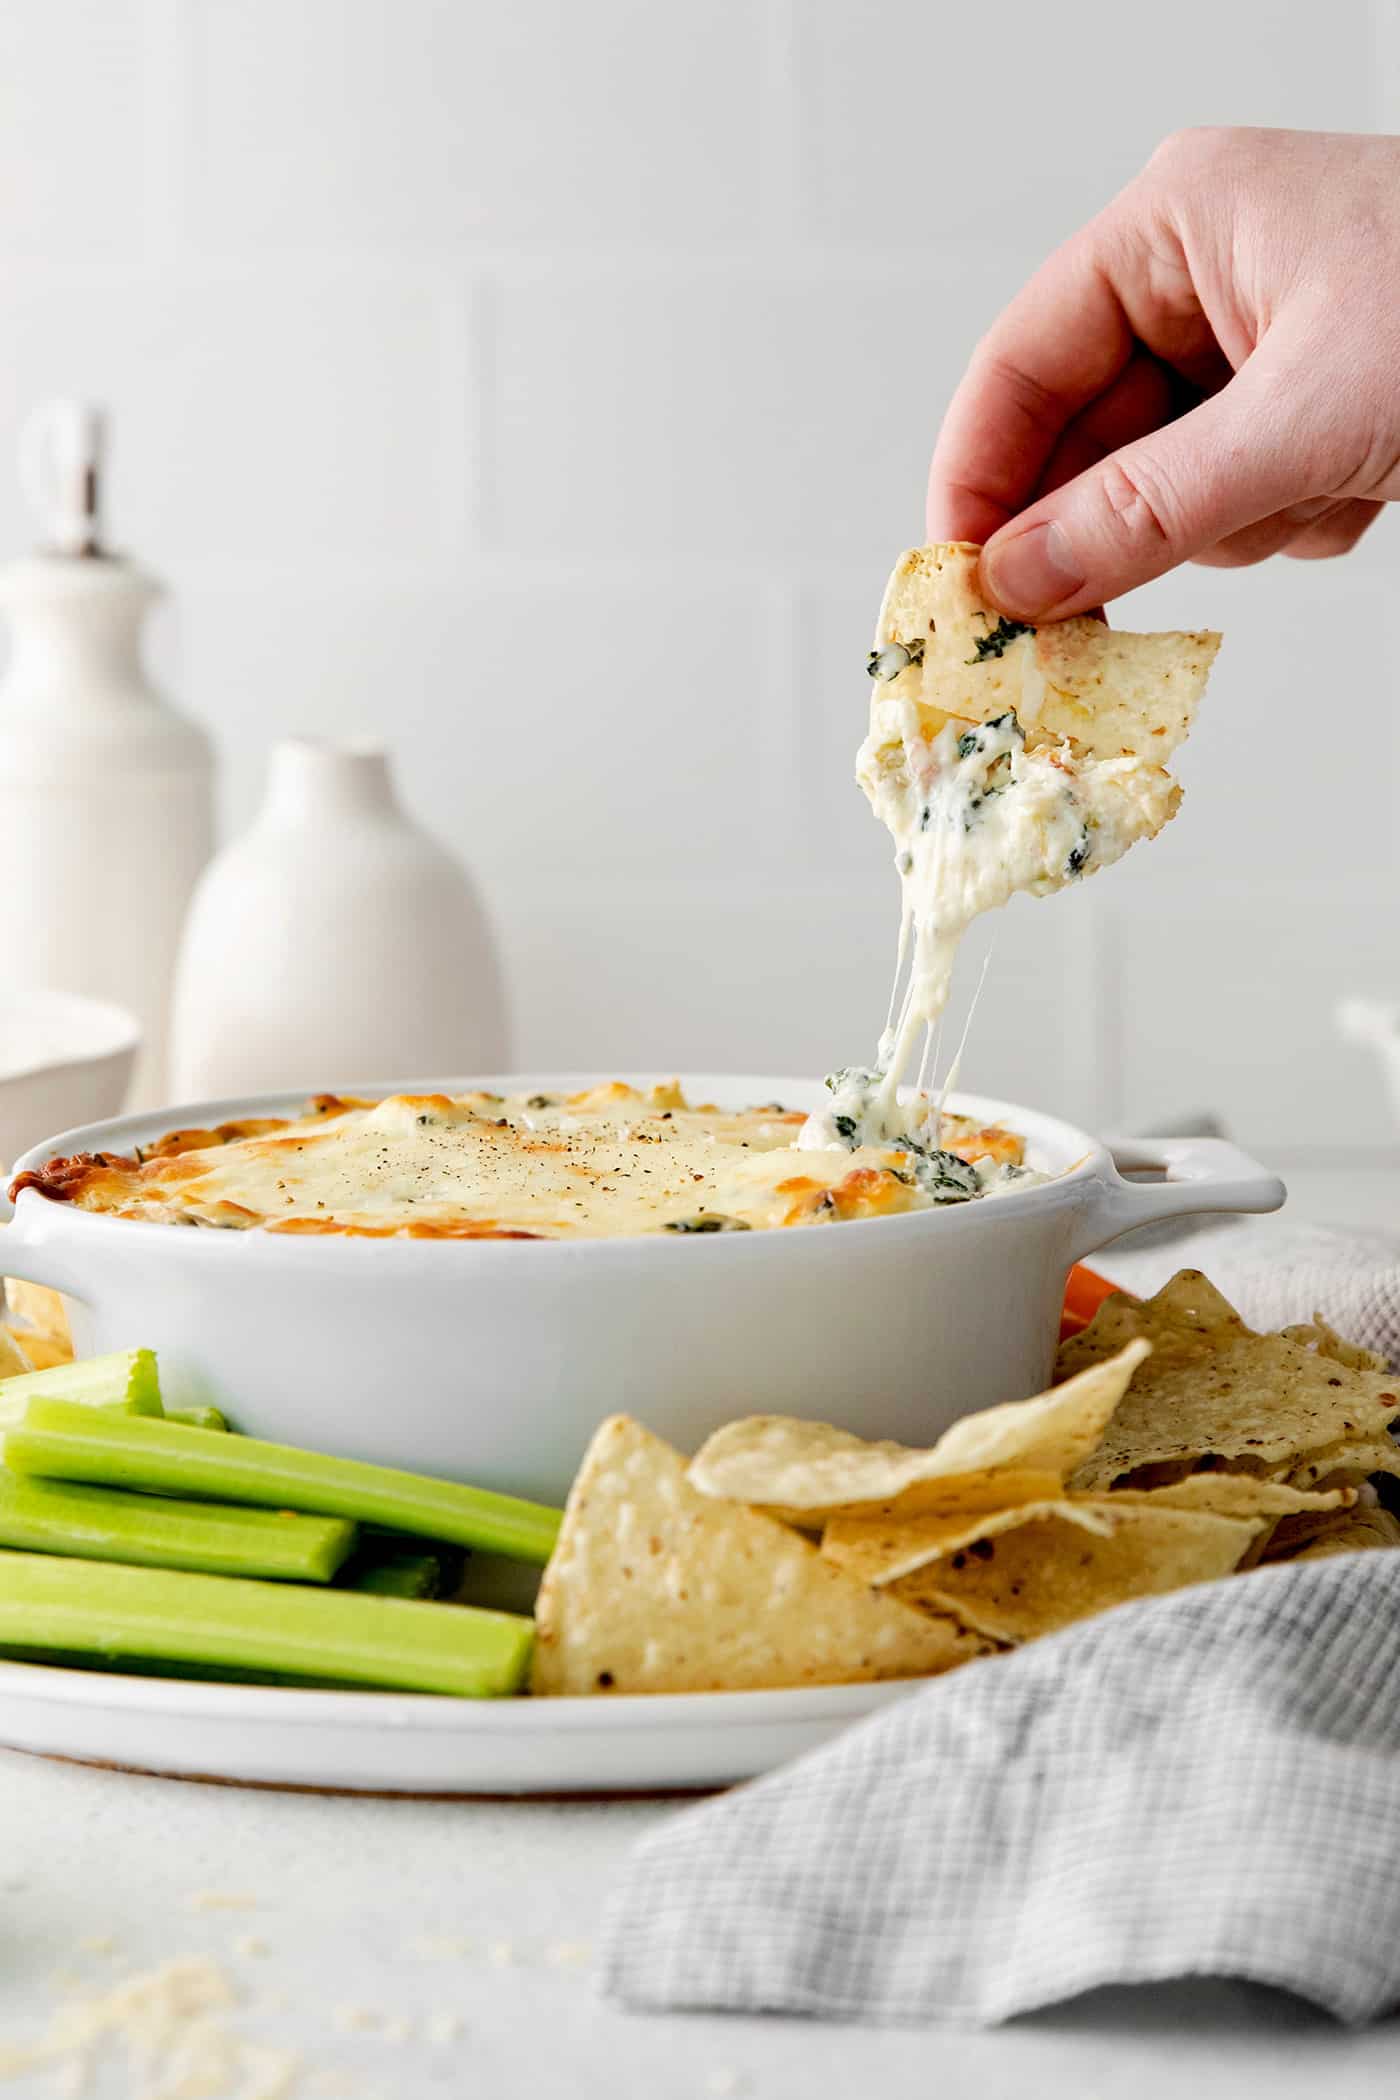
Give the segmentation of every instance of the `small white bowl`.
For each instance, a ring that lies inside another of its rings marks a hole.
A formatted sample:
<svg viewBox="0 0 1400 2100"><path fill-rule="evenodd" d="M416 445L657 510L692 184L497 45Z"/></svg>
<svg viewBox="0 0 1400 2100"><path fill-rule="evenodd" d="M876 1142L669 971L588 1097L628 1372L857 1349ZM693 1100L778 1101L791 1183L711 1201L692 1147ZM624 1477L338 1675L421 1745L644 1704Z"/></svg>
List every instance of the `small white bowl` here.
<svg viewBox="0 0 1400 2100"><path fill-rule="evenodd" d="M72 994L46 990L0 992L0 1161L11 1164L47 1134L118 1114L126 1095L142 1035L135 1017L119 1006Z"/></svg>

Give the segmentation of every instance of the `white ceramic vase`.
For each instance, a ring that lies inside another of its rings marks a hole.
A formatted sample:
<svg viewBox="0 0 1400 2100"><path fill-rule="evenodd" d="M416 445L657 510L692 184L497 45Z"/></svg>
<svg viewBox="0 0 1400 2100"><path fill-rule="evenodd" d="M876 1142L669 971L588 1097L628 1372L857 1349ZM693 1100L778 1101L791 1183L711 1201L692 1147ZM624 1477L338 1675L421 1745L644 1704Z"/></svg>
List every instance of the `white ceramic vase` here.
<svg viewBox="0 0 1400 2100"><path fill-rule="evenodd" d="M191 1099L285 1088L333 1089L350 1083L497 1069L508 1060L508 1034L498 961L484 911L468 876L450 854L413 824L398 802L385 752L378 747L290 739L273 748L267 797L252 830L213 860L195 893L180 953L172 1012L171 1069L175 1099Z"/></svg>

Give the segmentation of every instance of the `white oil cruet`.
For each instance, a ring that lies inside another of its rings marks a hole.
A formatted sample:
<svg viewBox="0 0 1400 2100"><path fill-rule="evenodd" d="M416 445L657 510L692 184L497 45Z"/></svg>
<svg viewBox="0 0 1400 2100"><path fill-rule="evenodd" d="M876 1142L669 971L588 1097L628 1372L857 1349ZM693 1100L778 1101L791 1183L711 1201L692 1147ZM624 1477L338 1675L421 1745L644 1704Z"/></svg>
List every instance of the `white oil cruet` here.
<svg viewBox="0 0 1400 2100"><path fill-rule="evenodd" d="M104 545L101 512L106 424L102 410L83 401L56 400L38 411L25 431L20 460L25 492L44 529L42 550L0 571L0 605L10 621L12 652L0 688L0 897L5 975L16 986L51 988L117 1002L140 1019L144 1047L133 1082L132 1106L146 1106L166 1098L165 1041L171 977L187 902L212 846L212 758L205 732L174 710L145 674L141 651L144 616L163 591L156 577Z"/></svg>

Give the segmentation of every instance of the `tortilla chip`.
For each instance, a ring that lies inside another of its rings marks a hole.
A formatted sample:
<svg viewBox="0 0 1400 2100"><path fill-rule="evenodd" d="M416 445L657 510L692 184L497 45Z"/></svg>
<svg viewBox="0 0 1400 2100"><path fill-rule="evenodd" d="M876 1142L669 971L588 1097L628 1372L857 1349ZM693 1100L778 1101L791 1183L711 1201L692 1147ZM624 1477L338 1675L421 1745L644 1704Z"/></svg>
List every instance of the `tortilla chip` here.
<svg viewBox="0 0 1400 2100"><path fill-rule="evenodd" d="M928 1484L963 1507L994 1507L1058 1492L1058 1475L1034 1470L1003 1473L1004 1491L996 1485L997 1476L982 1468L941 1475L937 1467L938 1451L908 1447L892 1441L867 1441L834 1425L785 1416L755 1416L728 1423L712 1434L689 1464L688 1479L701 1494L750 1505L800 1528L819 1530L831 1516L915 1505L920 1488Z"/></svg>
<svg viewBox="0 0 1400 2100"><path fill-rule="evenodd" d="M1200 1271L1186 1269L1176 1272L1152 1298L1145 1300L1125 1291L1114 1291L1103 1299L1086 1327L1060 1344L1056 1368L1066 1375L1125 1346L1128 1341L1158 1329L1188 1329L1199 1337L1226 1336L1251 1332L1231 1305Z"/></svg>
<svg viewBox="0 0 1400 2100"><path fill-rule="evenodd" d="M1294 1521L1330 1521L1333 1514L1351 1508L1358 1499L1358 1487L1350 1485L1312 1493L1285 1483L1212 1468L1191 1474L1175 1483L1148 1489L1114 1490L1114 1501L1133 1501L1156 1507L1194 1508L1225 1516L1265 1519L1238 1566L1242 1571L1273 1555L1276 1535Z"/></svg>
<svg viewBox="0 0 1400 2100"><path fill-rule="evenodd" d="M1362 1345L1348 1341L1332 1328L1319 1311L1311 1322L1295 1324L1281 1330L1283 1337L1343 1364L1349 1368L1385 1372L1389 1367L1385 1356Z"/></svg>
<svg viewBox="0 0 1400 2100"><path fill-rule="evenodd" d="M1035 634L1035 660L1046 687L1038 710L1022 721L1032 737L1068 739L1077 750L1103 760L1131 754L1163 765L1187 736L1222 638L1217 632L1132 634L1083 617L1043 626Z"/></svg>
<svg viewBox="0 0 1400 2100"><path fill-rule="evenodd" d="M1299 1458L1285 1476L1290 1485L1305 1489L1341 1487L1357 1488L1378 1474L1400 1477L1400 1446L1389 1434L1372 1439L1359 1439L1347 1437Z"/></svg>
<svg viewBox="0 0 1400 2100"><path fill-rule="evenodd" d="M1319 1522L1297 1550L1283 1557L1300 1560L1365 1550L1389 1550L1400 1546L1400 1519L1384 1507L1374 1506L1342 1512L1330 1522Z"/></svg>
<svg viewBox="0 0 1400 2100"><path fill-rule="evenodd" d="M1117 1352L1070 1375L1065 1381L1028 1400L1004 1403L962 1418L941 1437L935 1451L949 1471L1008 1466L1038 1467L1068 1475L1095 1450L1130 1390L1131 1381L1151 1352L1151 1341L1133 1337Z"/></svg>
<svg viewBox="0 0 1400 2100"><path fill-rule="evenodd" d="M0 1380L26 1373L37 1367L8 1328L0 1325Z"/></svg>
<svg viewBox="0 0 1400 2100"><path fill-rule="evenodd" d="M52 1338L29 1329L6 1323L4 1330L10 1340L17 1344L30 1365L36 1370L51 1368L72 1361L72 1351Z"/></svg>
<svg viewBox="0 0 1400 2100"><path fill-rule="evenodd" d="M1002 1470L982 1470L918 1479L887 1501L865 1499L849 1502L803 1506L764 1502L748 1504L780 1522L815 1535L836 1517L906 1516L918 1513L964 1514L998 1510L1058 1496L1064 1487L1060 1474L1043 1470L1009 1468ZM692 1475L692 1482L705 1494L713 1491ZM760 1418L775 1422L788 1418ZM892 1451L902 1451L905 1447L891 1446ZM744 1500L735 1496L720 1499Z"/></svg>
<svg viewBox="0 0 1400 2100"><path fill-rule="evenodd" d="M891 681L878 681L877 695L920 702L925 729L934 735L949 717L978 722L1014 708L1031 744L1070 740L1080 752L1104 759L1133 754L1163 765L1186 735L1221 638L1213 633L1130 634L1083 616L1018 633L983 603L976 578L980 548L970 543L946 543L909 550L898 559L885 591L874 641L877 650L893 642L921 646L921 657Z"/></svg>
<svg viewBox="0 0 1400 2100"><path fill-rule="evenodd" d="M930 1451L888 1442L867 1442L835 1426L780 1416L761 1416L730 1423L713 1434L691 1462L688 1479L703 1494L760 1508L798 1526L816 1530L833 1517L935 1509L995 1509L1055 1496L1065 1475L1094 1450L1149 1346L1138 1340L1108 1362L1091 1365L1085 1374L1032 1399L1002 1404L957 1421Z"/></svg>
<svg viewBox="0 0 1400 2100"><path fill-rule="evenodd" d="M825 1556L871 1587L885 1587L934 1562L944 1562L1006 1532L1053 1518L1063 1525L1107 1535L1111 1527L1099 1511L1100 1505L1087 1499L1078 1502L1059 1496L1040 1502L978 1514L962 1513L906 1516L844 1517L834 1519L823 1532L822 1549Z"/></svg>
<svg viewBox="0 0 1400 2100"><path fill-rule="evenodd" d="M541 1695L705 1691L859 1682L935 1674L991 1649L947 1618L927 1618L853 1580L795 1532L746 1507L701 1496L687 1481L684 1458L629 1417L617 1416L599 1427L571 1491L559 1539L540 1588L532 1690Z"/></svg>
<svg viewBox="0 0 1400 2100"><path fill-rule="evenodd" d="M1199 1272L1181 1271L1153 1299L1141 1301L1117 1294L1105 1301L1086 1330L1062 1344L1057 1361L1062 1374L1078 1372L1137 1338L1151 1340L1153 1355L1135 1377L1095 1453L1071 1476L1071 1488L1090 1493L1117 1485L1160 1485L1172 1470L1196 1471L1207 1458L1229 1471L1286 1477L1293 1485L1311 1486L1324 1475L1304 1476L1303 1463L1316 1453L1363 1445L1378 1453L1387 1443L1387 1424L1400 1413L1400 1382L1373 1370L1355 1369L1279 1335L1255 1335Z"/></svg>
<svg viewBox="0 0 1400 2100"><path fill-rule="evenodd" d="M1217 1515L1266 1519L1238 1565L1243 1570L1272 1555L1276 1532L1292 1519L1324 1516L1350 1508L1357 1501L1358 1489L1351 1485L1313 1493L1285 1483L1212 1468L1154 1488L1114 1490L1114 1501L1132 1501L1156 1507L1198 1508Z"/></svg>
<svg viewBox="0 0 1400 2100"><path fill-rule="evenodd" d="M1157 1507L1195 1508L1221 1515L1242 1517L1281 1516L1349 1509L1357 1500L1357 1489L1351 1486L1334 1488L1326 1492L1308 1491L1288 1483L1255 1478L1249 1475L1213 1469L1194 1473L1178 1482L1149 1489L1115 1489L1113 1501L1141 1503Z"/></svg>
<svg viewBox="0 0 1400 2100"><path fill-rule="evenodd" d="M72 1351L71 1334L65 1302L61 1294L47 1287L8 1277L3 1281L6 1306L15 1319L26 1323L39 1333L66 1348L71 1359Z"/></svg>
<svg viewBox="0 0 1400 2100"><path fill-rule="evenodd" d="M1080 1517L1070 1522L1065 1504L907 1574L891 1584L890 1593L921 1610L953 1615L968 1629L1010 1646L1032 1639L1126 1601L1229 1575L1239 1564L1265 1520L1244 1520L1191 1509L1149 1507L1113 1496L1096 1504L1104 1526L1088 1530Z"/></svg>

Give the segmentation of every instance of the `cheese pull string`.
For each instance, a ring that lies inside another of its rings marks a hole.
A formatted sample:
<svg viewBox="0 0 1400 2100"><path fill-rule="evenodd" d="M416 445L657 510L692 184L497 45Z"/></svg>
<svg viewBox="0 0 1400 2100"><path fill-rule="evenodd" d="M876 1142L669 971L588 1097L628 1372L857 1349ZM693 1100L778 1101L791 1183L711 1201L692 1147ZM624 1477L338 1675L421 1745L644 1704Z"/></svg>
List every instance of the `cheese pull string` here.
<svg viewBox="0 0 1400 2100"><path fill-rule="evenodd" d="M944 1016L940 1014L936 1021L926 1024L924 1042L916 1082L916 1091L921 1096L927 1094L934 1080L941 1055Z"/></svg>
<svg viewBox="0 0 1400 2100"><path fill-rule="evenodd" d="M896 1038L901 1015L906 1011L911 993L909 983L905 983L902 997L900 984L904 983L906 967L911 965L913 925L912 913L906 903L902 909L895 969L885 1023L881 1036L878 1054L882 1065L886 1062L886 1045L892 1044Z"/></svg>
<svg viewBox="0 0 1400 2100"><path fill-rule="evenodd" d="M947 1097L956 1085L975 1014L983 992L995 947L995 933L984 958L980 974L964 1024L956 1052L949 1066L936 1100L933 1113L933 1130L935 1145L941 1148L941 1131Z"/></svg>

